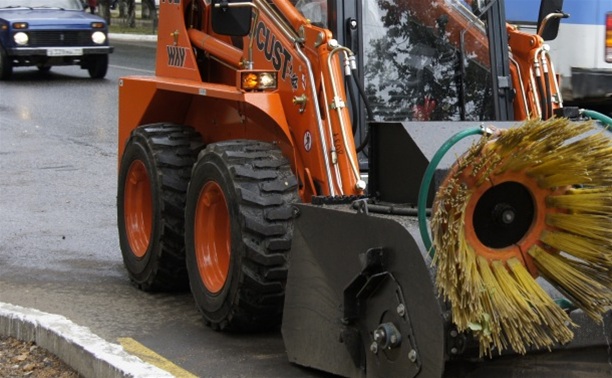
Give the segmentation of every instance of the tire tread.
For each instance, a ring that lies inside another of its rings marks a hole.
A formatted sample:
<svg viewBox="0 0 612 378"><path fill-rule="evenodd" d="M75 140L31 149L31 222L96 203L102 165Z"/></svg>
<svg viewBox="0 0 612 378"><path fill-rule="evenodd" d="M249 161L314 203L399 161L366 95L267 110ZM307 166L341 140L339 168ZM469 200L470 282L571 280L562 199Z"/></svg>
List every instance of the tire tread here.
<svg viewBox="0 0 612 378"><path fill-rule="evenodd" d="M294 203L298 201L297 182L288 161L277 146L264 142L244 140L237 140L216 143L207 147L200 155L215 154L225 162L232 176L238 204L240 222L242 229L242 246L244 250L241 269L242 281L231 306L232 309L227 318L220 321L212 321L204 316L210 326L214 329L223 330L259 331L278 327L281 321L288 266L288 257L293 231L292 216Z"/></svg>
<svg viewBox="0 0 612 378"><path fill-rule="evenodd" d="M149 174L156 174L160 185L161 222L162 222L158 246L149 249L156 252L155 261L156 266L151 273L143 280L138 280L130 274L131 281L140 289L146 291L183 291L188 289L188 278L185 265L184 230L184 218L185 198L191 170L198 153L202 148L201 138L197 132L191 128L174 124L160 123L138 127L133 132L131 138L136 138L146 143L155 162L157 170Z"/></svg>

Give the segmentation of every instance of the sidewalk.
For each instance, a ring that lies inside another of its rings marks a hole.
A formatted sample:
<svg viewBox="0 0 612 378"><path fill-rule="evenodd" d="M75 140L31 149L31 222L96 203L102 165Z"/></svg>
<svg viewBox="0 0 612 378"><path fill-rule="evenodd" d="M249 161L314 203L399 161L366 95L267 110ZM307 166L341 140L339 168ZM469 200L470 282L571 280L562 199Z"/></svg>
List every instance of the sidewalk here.
<svg viewBox="0 0 612 378"><path fill-rule="evenodd" d="M157 35L145 35L139 34L119 33L109 33L108 36L110 42L112 43L113 40L134 41L138 41L157 42Z"/></svg>
<svg viewBox="0 0 612 378"><path fill-rule="evenodd" d="M95 335L87 328L75 324L63 316L46 313L35 309L22 307L0 302L0 335L13 337L23 341L35 343L58 357L84 377L89 378L121 378L125 377L144 378L154 377L159 378L173 377L173 375L148 363L126 352L120 345L110 343Z"/></svg>

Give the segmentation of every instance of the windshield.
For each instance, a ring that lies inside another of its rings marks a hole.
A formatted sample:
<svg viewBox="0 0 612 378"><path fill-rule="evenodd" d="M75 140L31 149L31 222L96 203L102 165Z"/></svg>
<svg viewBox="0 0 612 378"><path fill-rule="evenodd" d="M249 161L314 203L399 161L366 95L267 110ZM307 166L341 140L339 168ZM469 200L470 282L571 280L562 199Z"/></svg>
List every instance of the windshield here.
<svg viewBox="0 0 612 378"><path fill-rule="evenodd" d="M0 0L0 8L59 8L69 10L82 10L83 8L79 0Z"/></svg>
<svg viewBox="0 0 612 378"><path fill-rule="evenodd" d="M395 121L424 120L485 120L494 118L489 71L489 61L486 34L483 23L472 11L473 0L363 0L362 52L364 61L364 78L367 95L377 120Z"/></svg>
<svg viewBox="0 0 612 378"><path fill-rule="evenodd" d="M327 27L327 11L328 7L327 0L290 0L294 5L302 14L308 20L315 25L323 27Z"/></svg>

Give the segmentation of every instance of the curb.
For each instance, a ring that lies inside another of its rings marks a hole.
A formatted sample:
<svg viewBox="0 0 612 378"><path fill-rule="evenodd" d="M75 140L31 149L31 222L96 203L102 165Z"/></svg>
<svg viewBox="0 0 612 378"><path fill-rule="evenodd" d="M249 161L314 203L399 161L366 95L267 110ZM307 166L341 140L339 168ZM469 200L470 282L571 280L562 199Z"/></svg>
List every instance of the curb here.
<svg viewBox="0 0 612 378"><path fill-rule="evenodd" d="M120 345L110 343L91 332L88 328L77 325L63 316L47 313L31 308L22 307L0 302L0 335L10 336L26 342L33 342L57 356L84 377L107 378L121 378L125 377L144 378L154 377L165 378L175 376L148 363L126 352Z"/></svg>
<svg viewBox="0 0 612 378"><path fill-rule="evenodd" d="M108 35L109 41L117 40L128 41L136 41L153 42L157 42L157 35L143 35L139 34L109 33Z"/></svg>

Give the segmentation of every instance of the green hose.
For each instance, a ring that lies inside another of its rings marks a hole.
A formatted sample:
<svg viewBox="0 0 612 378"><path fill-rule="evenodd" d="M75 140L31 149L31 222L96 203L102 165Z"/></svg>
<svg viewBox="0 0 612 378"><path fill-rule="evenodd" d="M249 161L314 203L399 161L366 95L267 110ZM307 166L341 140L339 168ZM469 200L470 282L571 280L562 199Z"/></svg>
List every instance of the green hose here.
<svg viewBox="0 0 612 378"><path fill-rule="evenodd" d="M485 130L481 128L470 128L454 135L443 144L434 155L425 172L420 186L418 198L418 215L418 220L420 233L425 247L429 252L429 256L433 259L435 252L429 234L426 216L426 203L432 178L438 165L446 153L457 143L461 140L467 137L478 134L482 135L485 134Z"/></svg>
<svg viewBox="0 0 612 378"><path fill-rule="evenodd" d="M605 125L607 130L612 132L612 118L609 117L601 113L592 110L582 109L581 108L580 113L583 115L601 122Z"/></svg>

